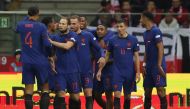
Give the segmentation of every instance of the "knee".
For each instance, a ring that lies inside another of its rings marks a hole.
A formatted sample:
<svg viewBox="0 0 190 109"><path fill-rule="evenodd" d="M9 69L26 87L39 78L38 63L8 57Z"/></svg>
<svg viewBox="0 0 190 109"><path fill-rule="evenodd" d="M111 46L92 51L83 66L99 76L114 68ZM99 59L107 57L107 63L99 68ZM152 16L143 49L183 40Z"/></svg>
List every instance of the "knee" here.
<svg viewBox="0 0 190 109"><path fill-rule="evenodd" d="M86 97L91 96L92 96L92 89L88 88L89 89L84 89L84 93Z"/></svg>
<svg viewBox="0 0 190 109"><path fill-rule="evenodd" d="M80 100L80 98L79 94L70 94L70 98L76 101Z"/></svg>
<svg viewBox="0 0 190 109"><path fill-rule="evenodd" d="M157 91L157 93L159 97L162 97L166 96L165 88L158 88Z"/></svg>
<svg viewBox="0 0 190 109"><path fill-rule="evenodd" d="M115 93L114 91L114 97L120 98L121 94L121 92L120 91L116 91Z"/></svg>

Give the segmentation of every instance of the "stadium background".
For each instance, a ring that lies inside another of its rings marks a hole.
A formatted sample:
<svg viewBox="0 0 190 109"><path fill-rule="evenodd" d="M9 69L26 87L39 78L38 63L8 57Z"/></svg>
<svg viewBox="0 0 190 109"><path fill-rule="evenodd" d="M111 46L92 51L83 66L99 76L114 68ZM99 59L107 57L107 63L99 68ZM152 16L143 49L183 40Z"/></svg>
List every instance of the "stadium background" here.
<svg viewBox="0 0 190 109"><path fill-rule="evenodd" d="M118 16L127 15L132 16L128 18L128 23L130 28L126 31L137 36L138 40L142 41L142 33L144 29L138 25L139 16L141 11L145 9L147 0L130 0L131 9L130 13L118 11L119 3L121 4L122 0L111 0L111 7L108 7L108 10L103 10L105 7L105 3L100 0L0 0L0 9L3 11L0 11L0 92L5 91L11 96L11 104L6 106L5 102L5 98L4 94L0 93L0 109L11 109L15 108L19 109L23 109L23 104L22 100L18 100L16 105L13 105L12 100L12 87L24 87L21 83L21 73L10 72L9 69L11 63L15 61L14 53L15 49L20 48L19 36L13 32L16 25L17 21L22 20L26 16L27 12L27 8L32 5L38 5L42 11L40 13L42 18L45 16L53 16L57 22L62 15L66 16L70 16L74 14L87 17L90 30L91 29L95 29L95 25L92 23L97 17L106 19L110 18L114 18L114 20L110 20L112 25L109 25L109 29L114 31L114 21ZM170 102L169 95L170 93L174 93L176 92L182 94L183 98L183 106L179 108L179 100L175 95L174 100L174 105L169 107L172 109L177 108L185 109L186 108L190 108L190 92L187 93L187 89L190 89L190 35L189 30L190 24L189 11L179 14L188 16L187 22L181 23L179 24L179 28L162 28L162 32L165 33L164 46L165 44L165 53L167 56L167 67L168 77L167 75L168 82L167 93L169 102ZM166 14L172 5L172 0L153 0L156 4L158 10L163 10L153 14L160 15L162 19ZM132 104L133 108L138 105L140 108L143 102L143 96L142 79L138 86L139 90L135 93L133 93ZM159 109L158 100L159 99L155 96L156 92L154 89L153 97L154 99L152 103L154 108ZM188 10L190 1L186 0L182 0L182 6ZM141 44L141 50L140 52L142 57L144 51L143 44ZM23 92L19 91L17 96L22 96ZM172 15L178 15L179 13L172 12ZM100 108L95 104L96 109ZM81 95L82 100L84 100L82 94ZM140 2L134 2L136 1L142 1ZM38 108L37 106L34 108ZM84 108L84 101L83 106Z"/></svg>

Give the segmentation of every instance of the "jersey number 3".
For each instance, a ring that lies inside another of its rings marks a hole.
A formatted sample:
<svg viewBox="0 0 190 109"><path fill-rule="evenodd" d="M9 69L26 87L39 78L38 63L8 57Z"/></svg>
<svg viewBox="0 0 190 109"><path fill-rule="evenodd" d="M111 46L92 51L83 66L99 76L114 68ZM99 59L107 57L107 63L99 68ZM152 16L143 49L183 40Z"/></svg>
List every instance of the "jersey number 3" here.
<svg viewBox="0 0 190 109"><path fill-rule="evenodd" d="M32 39L31 32L28 32L26 35L25 40L25 44L27 44L31 49L32 47Z"/></svg>

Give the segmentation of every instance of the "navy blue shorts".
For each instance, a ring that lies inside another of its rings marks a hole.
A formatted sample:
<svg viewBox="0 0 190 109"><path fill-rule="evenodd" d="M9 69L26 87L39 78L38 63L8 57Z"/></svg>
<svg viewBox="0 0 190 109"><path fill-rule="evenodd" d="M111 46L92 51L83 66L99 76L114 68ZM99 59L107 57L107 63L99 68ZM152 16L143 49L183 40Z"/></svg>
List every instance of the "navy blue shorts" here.
<svg viewBox="0 0 190 109"><path fill-rule="evenodd" d="M22 83L25 84L34 84L35 82L35 78L37 78L37 81L40 83L38 84L43 84L48 82L48 78L51 71L52 71L49 63L37 64L35 64L23 63L23 67L22 78Z"/></svg>
<svg viewBox="0 0 190 109"><path fill-rule="evenodd" d="M83 73L85 74L80 74L81 80L81 82L83 89L88 88L93 88L93 74L91 73Z"/></svg>
<svg viewBox="0 0 190 109"><path fill-rule="evenodd" d="M160 76L158 71L159 71L157 67L152 67L154 68L146 68L146 73L145 78L143 82L143 87L147 88L160 87L166 87L167 86L166 82L166 78L164 78ZM166 72L166 68L163 68L164 72Z"/></svg>
<svg viewBox="0 0 190 109"><path fill-rule="evenodd" d="M114 65L113 72L113 90L116 91L120 91L121 93L122 89L123 86L124 94L132 94L130 93L136 91L136 85L135 76L135 72L128 72L128 70L120 69L119 69L115 66Z"/></svg>
<svg viewBox="0 0 190 109"><path fill-rule="evenodd" d="M71 93L79 93L81 88L80 87L80 78L79 73L72 73L64 74L57 72L59 73L55 75L55 82L56 80L55 85L56 92L57 91L63 91Z"/></svg>

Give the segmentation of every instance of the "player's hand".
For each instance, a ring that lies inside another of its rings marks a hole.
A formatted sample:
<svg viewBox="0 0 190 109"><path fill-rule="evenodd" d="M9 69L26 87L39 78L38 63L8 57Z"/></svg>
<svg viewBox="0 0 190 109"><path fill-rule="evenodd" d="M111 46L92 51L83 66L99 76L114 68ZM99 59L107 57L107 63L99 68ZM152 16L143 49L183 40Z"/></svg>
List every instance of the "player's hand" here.
<svg viewBox="0 0 190 109"><path fill-rule="evenodd" d="M52 56L51 58L50 56L49 60L51 68L53 72L53 73L57 74L56 70L55 69L55 62Z"/></svg>
<svg viewBox="0 0 190 109"><path fill-rule="evenodd" d="M104 57L103 57L99 58L99 59L97 63L99 63L99 68L103 68L105 65L106 61Z"/></svg>
<svg viewBox="0 0 190 109"><path fill-rule="evenodd" d="M140 73L138 73L140 72L136 73L136 83L139 83L140 81Z"/></svg>
<svg viewBox="0 0 190 109"><path fill-rule="evenodd" d="M159 73L161 77L166 78L166 74L163 69L161 65L158 65L158 67Z"/></svg>
<svg viewBox="0 0 190 109"><path fill-rule="evenodd" d="M49 37L48 39L52 45L53 42Z"/></svg>
<svg viewBox="0 0 190 109"><path fill-rule="evenodd" d="M142 69L142 74L144 80L146 73L146 67L143 66Z"/></svg>
<svg viewBox="0 0 190 109"><path fill-rule="evenodd" d="M101 81L101 71L98 71L96 75L96 79L99 81Z"/></svg>

